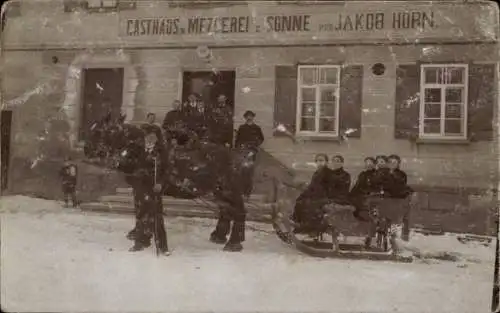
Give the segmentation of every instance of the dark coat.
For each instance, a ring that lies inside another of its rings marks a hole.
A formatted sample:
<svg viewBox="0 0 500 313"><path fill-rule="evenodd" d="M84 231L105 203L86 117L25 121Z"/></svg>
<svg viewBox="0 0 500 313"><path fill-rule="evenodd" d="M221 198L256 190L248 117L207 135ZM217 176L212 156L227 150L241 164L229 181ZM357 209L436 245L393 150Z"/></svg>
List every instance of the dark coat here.
<svg viewBox="0 0 500 313"><path fill-rule="evenodd" d="M349 173L344 170L344 168L340 168L333 170L329 169L328 178L329 189L328 190L328 197L336 203L341 204L349 204L349 193L351 182L351 178Z"/></svg>
<svg viewBox="0 0 500 313"><path fill-rule="evenodd" d="M188 130L194 132L199 136L204 133L207 127L207 119L206 112L207 114L207 109L203 103L197 101L195 106L188 103L184 104L181 110L183 119Z"/></svg>
<svg viewBox="0 0 500 313"><path fill-rule="evenodd" d="M393 172L389 171L388 178L386 183L384 192L390 197L395 198L405 198L409 196L413 191L407 184L407 176L405 172L399 169L395 169Z"/></svg>
<svg viewBox="0 0 500 313"><path fill-rule="evenodd" d="M145 123L141 125L141 129L143 130L146 135L151 133L155 133L159 141L161 142L163 141L163 137L161 129L158 125L146 123Z"/></svg>
<svg viewBox="0 0 500 313"><path fill-rule="evenodd" d="M238 128L236 136L235 145L236 147L247 146L254 148L258 147L262 144L264 140L264 136L261 129L258 125L254 124L247 124L245 123Z"/></svg>
<svg viewBox="0 0 500 313"><path fill-rule="evenodd" d="M77 182L78 169L76 165L71 163L63 166L60 170L59 174L61 178L63 186L76 186Z"/></svg>
<svg viewBox="0 0 500 313"><path fill-rule="evenodd" d="M183 113L181 110L177 109L173 109L166 114L162 123L162 128L166 131L167 131L178 128L177 126L183 123L184 122L184 118Z"/></svg>
<svg viewBox="0 0 500 313"><path fill-rule="evenodd" d="M373 181L373 193L384 194L387 190L387 188L390 183L391 175L390 177L389 169L385 168L380 168L382 169L376 169L372 178L373 178L372 183Z"/></svg>
<svg viewBox="0 0 500 313"><path fill-rule="evenodd" d="M366 170L361 172L358 176L357 180L350 193L352 197L355 197L367 195L375 191L374 181L375 169L369 169L371 170Z"/></svg>
<svg viewBox="0 0 500 313"><path fill-rule="evenodd" d="M206 116L207 118L207 125L211 142L219 144L228 144L232 145L233 127L233 112L232 108L228 105L223 106L215 104L208 107Z"/></svg>
<svg viewBox="0 0 500 313"><path fill-rule="evenodd" d="M179 144L183 145L187 141L188 131L186 119L186 113L179 109L175 109L170 111L166 114L162 124L162 128L164 129L165 133L166 140L169 141L172 139L176 139Z"/></svg>
<svg viewBox="0 0 500 313"><path fill-rule="evenodd" d="M314 199L329 198L330 174L330 170L326 166L315 171L311 179L311 181L306 188L301 194L296 201L307 199Z"/></svg>
<svg viewBox="0 0 500 313"><path fill-rule="evenodd" d="M329 202L329 191L330 185L329 180L331 175L331 171L328 167L324 167L317 170L313 175L310 183L297 199L292 216L292 219L300 225L296 230L296 232L305 232L318 231L321 227L324 212L323 211L323 206Z"/></svg>
<svg viewBox="0 0 500 313"><path fill-rule="evenodd" d="M163 149L163 145L158 144L152 151L147 151L143 148L135 152L135 154L128 159L127 168L127 181L133 188L150 192L156 183L161 185L164 190L169 181L168 178L168 157L165 150Z"/></svg>

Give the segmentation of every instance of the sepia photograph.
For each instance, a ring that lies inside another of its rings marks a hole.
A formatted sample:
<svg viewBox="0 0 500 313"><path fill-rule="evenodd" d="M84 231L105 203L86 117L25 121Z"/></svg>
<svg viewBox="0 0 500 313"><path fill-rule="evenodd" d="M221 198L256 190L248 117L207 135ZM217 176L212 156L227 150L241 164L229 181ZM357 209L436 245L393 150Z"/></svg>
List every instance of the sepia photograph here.
<svg viewBox="0 0 500 313"><path fill-rule="evenodd" d="M171 0L10 0L2 4L0 54L0 308L8 312L500 312L499 288L500 88L500 10L497 2L483 0L387 1L275 0L261 1Z"/></svg>

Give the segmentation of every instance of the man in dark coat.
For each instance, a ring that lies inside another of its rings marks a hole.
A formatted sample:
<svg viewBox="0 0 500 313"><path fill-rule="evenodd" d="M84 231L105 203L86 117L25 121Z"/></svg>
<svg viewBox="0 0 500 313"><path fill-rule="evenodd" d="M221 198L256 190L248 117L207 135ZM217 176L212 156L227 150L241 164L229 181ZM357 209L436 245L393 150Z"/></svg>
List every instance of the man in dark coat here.
<svg viewBox="0 0 500 313"><path fill-rule="evenodd" d="M341 155L337 155L332 158L332 162L331 169L329 175L329 198L335 203L345 205L350 204L349 195L351 180L350 174L344 170L343 166L344 164L344 159Z"/></svg>
<svg viewBox="0 0 500 313"><path fill-rule="evenodd" d="M201 100L196 94L191 94L188 98L187 102L183 104L182 110L185 121L186 127L189 132L196 135L198 138L203 136L206 132L207 125L206 120L206 111L205 104Z"/></svg>
<svg viewBox="0 0 500 313"><path fill-rule="evenodd" d="M134 173L135 179L135 191L139 208L136 216L137 220L133 246L129 251L139 251L151 245L151 239L154 234L157 251L162 254L168 255L168 248L166 231L164 226L162 196L162 192L168 180L167 175L167 165L161 162L165 159L163 146L154 132L146 134L145 143L145 149L138 155L136 168Z"/></svg>
<svg viewBox="0 0 500 313"><path fill-rule="evenodd" d="M146 119L146 123L142 124L141 127L147 135L148 134L154 132L160 142L163 142L163 138L161 128L157 125L155 123L156 119L156 115L153 113L148 113Z"/></svg>
<svg viewBox="0 0 500 313"><path fill-rule="evenodd" d="M241 173L237 168L240 164L235 164L235 160L231 156L230 148L217 145L212 152L213 159L218 160L215 171L219 174L216 188L214 194L220 208L219 218L215 229L210 236L210 241L219 244L225 244L224 251L237 252L243 250L242 243L245 239L245 232L246 212L241 187L241 176L237 173ZM230 238L226 238L230 232Z"/></svg>
<svg viewBox="0 0 500 313"><path fill-rule="evenodd" d="M247 111L244 113L245 123L238 128L236 136L235 145L238 149L248 151L249 165L243 169L244 186L243 190L246 197L249 197L252 191L253 185L253 178L255 166L254 166L259 148L263 144L264 138L261 128L254 122L255 113L251 111Z"/></svg>
<svg viewBox="0 0 500 313"><path fill-rule="evenodd" d="M227 146L232 146L233 124L233 110L230 104L229 104L225 95L219 95L216 103L211 105L210 106L207 113L208 121L207 119L208 124L209 140L214 143Z"/></svg>
<svg viewBox="0 0 500 313"><path fill-rule="evenodd" d="M181 133L185 132L185 117L180 100L175 100L172 105L173 108L166 114L162 124L162 127L165 133L166 138L167 142L171 142L172 139L175 139L178 143Z"/></svg>

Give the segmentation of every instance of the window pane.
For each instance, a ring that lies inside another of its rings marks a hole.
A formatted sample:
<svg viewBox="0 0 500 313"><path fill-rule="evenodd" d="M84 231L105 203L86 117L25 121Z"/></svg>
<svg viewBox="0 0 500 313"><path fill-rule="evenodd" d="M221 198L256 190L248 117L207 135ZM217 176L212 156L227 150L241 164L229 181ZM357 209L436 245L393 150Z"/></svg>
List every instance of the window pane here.
<svg viewBox="0 0 500 313"><path fill-rule="evenodd" d="M426 88L425 91L425 102L441 102L441 89L439 88Z"/></svg>
<svg viewBox="0 0 500 313"><path fill-rule="evenodd" d="M425 83L437 83L437 69L435 68L426 68L424 69L425 77Z"/></svg>
<svg viewBox="0 0 500 313"><path fill-rule="evenodd" d="M317 83L316 81L316 77L317 69L315 68L300 68L300 73L301 83L307 85L312 85Z"/></svg>
<svg viewBox="0 0 500 313"><path fill-rule="evenodd" d="M463 68L458 67L454 68L451 67L447 68L447 78L446 82L448 83L455 84L460 84L464 83L465 69Z"/></svg>
<svg viewBox="0 0 500 313"><path fill-rule="evenodd" d="M97 8L101 7L101 0L87 0L88 6L90 8Z"/></svg>
<svg viewBox="0 0 500 313"><path fill-rule="evenodd" d="M426 103L425 106L424 117L427 118L440 118L441 116L441 103Z"/></svg>
<svg viewBox="0 0 500 313"><path fill-rule="evenodd" d="M445 122L445 135L453 135L457 136L458 135L462 135L462 120L458 119L446 119Z"/></svg>
<svg viewBox="0 0 500 313"><path fill-rule="evenodd" d="M315 118L313 117L309 118L303 117L301 120L300 131L315 131Z"/></svg>
<svg viewBox="0 0 500 313"><path fill-rule="evenodd" d="M445 91L446 97L445 95L446 102L450 102L461 103L463 102L463 88L446 88L446 93Z"/></svg>
<svg viewBox="0 0 500 313"><path fill-rule="evenodd" d="M321 102L320 107L320 116L324 116L324 117L328 116L329 117L333 117L337 114L335 114L335 109L336 107L335 102Z"/></svg>
<svg viewBox="0 0 500 313"><path fill-rule="evenodd" d="M320 79L319 83L324 84L337 84L337 68L320 68Z"/></svg>
<svg viewBox="0 0 500 313"><path fill-rule="evenodd" d="M301 88L302 92L302 96L301 94L302 101L315 102L316 100L316 89L314 88Z"/></svg>
<svg viewBox="0 0 500 313"><path fill-rule="evenodd" d="M302 104L302 108L301 115L304 117L308 117L306 116L312 117L310 116L315 117L316 111L316 103L314 102L303 102Z"/></svg>
<svg viewBox="0 0 500 313"><path fill-rule="evenodd" d="M335 119L333 118L320 118L319 123L319 131L322 132L334 132L335 130Z"/></svg>
<svg viewBox="0 0 500 313"><path fill-rule="evenodd" d="M117 0L103 0L103 7L116 7L117 3Z"/></svg>
<svg viewBox="0 0 500 313"><path fill-rule="evenodd" d="M424 119L424 133L427 134L440 134L440 119Z"/></svg>
<svg viewBox="0 0 500 313"><path fill-rule="evenodd" d="M324 88L320 90L321 97L321 101L324 102L324 101L329 102L336 102L336 96L335 91L337 91L333 88Z"/></svg>
<svg viewBox="0 0 500 313"><path fill-rule="evenodd" d="M457 104L451 103L453 104L447 103L446 106L445 114L445 118L462 118L462 104Z"/></svg>

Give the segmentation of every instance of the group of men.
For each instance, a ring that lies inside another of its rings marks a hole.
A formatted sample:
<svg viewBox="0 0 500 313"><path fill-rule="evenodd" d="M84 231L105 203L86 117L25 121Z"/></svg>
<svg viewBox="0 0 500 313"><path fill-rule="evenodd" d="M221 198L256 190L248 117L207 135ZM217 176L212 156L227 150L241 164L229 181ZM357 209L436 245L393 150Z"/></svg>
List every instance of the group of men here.
<svg viewBox="0 0 500 313"><path fill-rule="evenodd" d="M216 103L205 103L199 99L200 98L193 94L188 97L187 102L183 103L177 100L173 102L173 109L166 114L162 126L165 131L167 141L174 139L178 139L180 133L186 133L199 138L206 138L215 143L224 145L231 146L233 127L233 110L226 96L222 94L218 96Z"/></svg>
<svg viewBox="0 0 500 313"><path fill-rule="evenodd" d="M167 183L167 167L172 165L171 155L167 154L163 144L184 145L193 138L203 138L213 143L232 147L233 117L232 109L224 95L220 95L216 104L205 106L192 94L186 103L182 104L178 101L174 101L172 110L167 113L161 128L155 124L155 116L152 112L147 115L147 121L141 127L145 134L145 150L136 158L137 170L128 177L128 182L133 188L136 213L136 223L134 229L128 233L127 238L134 240L134 245L129 251L139 251L151 245L151 239L155 236L158 253L169 255L167 239L162 212L162 196ZM250 151L249 158L254 162L260 145L265 141L261 128L254 123L255 112L247 111L244 115L246 122L237 130L235 146ZM252 190L253 165L246 169L243 190L244 196L248 197Z"/></svg>

